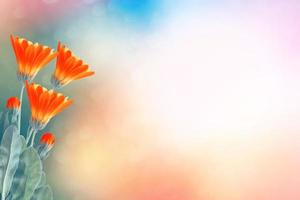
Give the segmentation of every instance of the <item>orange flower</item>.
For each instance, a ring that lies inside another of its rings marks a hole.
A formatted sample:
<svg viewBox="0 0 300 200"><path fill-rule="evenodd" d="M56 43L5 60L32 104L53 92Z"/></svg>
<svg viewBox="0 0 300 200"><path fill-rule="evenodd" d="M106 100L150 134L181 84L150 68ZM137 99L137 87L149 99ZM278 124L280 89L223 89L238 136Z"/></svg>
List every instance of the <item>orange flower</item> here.
<svg viewBox="0 0 300 200"><path fill-rule="evenodd" d="M7 101L6 107L9 109L12 109L19 110L21 103L19 99L17 98L19 97L10 97Z"/></svg>
<svg viewBox="0 0 300 200"><path fill-rule="evenodd" d="M39 130L43 129L47 124L49 120L62 111L72 103L72 101L70 100L62 94L56 92L52 90L48 90L45 88L37 84L31 83L30 85L26 80L26 87L29 101L31 110L31 124L33 129Z"/></svg>
<svg viewBox="0 0 300 200"><path fill-rule="evenodd" d="M41 45L37 43L33 44L32 42L25 39L11 36L11 43L14 50L18 66L17 75L18 73L18 78L23 81L27 81L25 80L31 81L36 75L39 71L41 69L53 59L57 56L57 52L54 52L54 50L46 46Z"/></svg>
<svg viewBox="0 0 300 200"><path fill-rule="evenodd" d="M44 133L41 138L40 141L41 144L44 144L48 146L53 146L55 142L55 137L52 133L46 132L48 133Z"/></svg>
<svg viewBox="0 0 300 200"><path fill-rule="evenodd" d="M89 70L89 66L71 52L71 50L64 46L59 43L58 44L58 50L57 48L58 53L55 72L54 73L51 80L52 85L56 88L59 88L66 85L71 82L71 81L80 79L93 75L95 72Z"/></svg>

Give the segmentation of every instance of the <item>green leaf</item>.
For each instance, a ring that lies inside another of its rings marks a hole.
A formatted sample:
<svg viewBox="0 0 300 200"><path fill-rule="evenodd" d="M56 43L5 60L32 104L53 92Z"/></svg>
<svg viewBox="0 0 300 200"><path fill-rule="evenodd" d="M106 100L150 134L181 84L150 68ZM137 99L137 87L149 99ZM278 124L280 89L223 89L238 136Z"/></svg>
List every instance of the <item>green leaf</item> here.
<svg viewBox="0 0 300 200"><path fill-rule="evenodd" d="M40 187L35 190L33 195L31 199L29 200L52 200L53 198L52 190L51 189L49 185L45 185L41 187Z"/></svg>
<svg viewBox="0 0 300 200"><path fill-rule="evenodd" d="M5 131L1 142L0 153L0 188L1 196L2 200L4 200L6 196L7 196L12 184L13 178L15 174L18 167L19 161L19 157L25 144L25 140L22 136L18 134L18 130L17 127L13 126L9 126Z"/></svg>
<svg viewBox="0 0 300 200"><path fill-rule="evenodd" d="M9 117L9 113L7 110L4 117L3 130L5 131L9 128L10 122Z"/></svg>
<svg viewBox="0 0 300 200"><path fill-rule="evenodd" d="M42 177L42 164L38 154L34 148L33 147L29 147L24 150L20 157L20 161L19 166L15 175L12 186L11 191L10 191L12 195L12 200L30 200L36 188L38 188L40 181L44 182L43 178Z"/></svg>
<svg viewBox="0 0 300 200"><path fill-rule="evenodd" d="M49 185L47 185L46 179L46 175L43 171L42 174L42 175L37 188L35 190L32 197L31 196L31 200L52 200L53 198L52 190L51 189Z"/></svg>
<svg viewBox="0 0 300 200"><path fill-rule="evenodd" d="M42 172L41 178L40 178L38 186L39 187L45 186L47 184L46 180L46 176L45 172Z"/></svg>

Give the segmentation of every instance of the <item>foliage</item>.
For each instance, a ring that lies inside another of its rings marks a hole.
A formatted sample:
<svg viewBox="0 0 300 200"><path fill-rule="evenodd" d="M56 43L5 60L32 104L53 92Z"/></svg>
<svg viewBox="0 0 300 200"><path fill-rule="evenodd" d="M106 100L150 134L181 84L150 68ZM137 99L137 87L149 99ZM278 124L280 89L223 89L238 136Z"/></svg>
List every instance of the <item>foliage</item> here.
<svg viewBox="0 0 300 200"><path fill-rule="evenodd" d="M44 129L50 120L67 107L73 102L62 94L55 91L69 84L70 82L90 76L95 73L89 70L89 66L71 52L66 46L59 43L56 51L47 46L36 43L35 44L23 38L15 37L11 36L11 41L18 65L17 72L17 76L22 85L20 94L20 98L16 97L10 97L7 101L6 107L4 111L0 112L0 127L2 127L4 133L1 141L0 150L0 186L1 200L53 200L52 188L47 184L46 175L43 169L43 161L48 157L55 142L55 136L51 133L44 133L41 138L38 144L35 143L35 138L38 132ZM55 58L57 59L55 71L50 79L54 89L49 90L37 84L32 82L39 71L43 67ZM25 88L26 89L31 111L26 138L21 133L22 100Z"/></svg>

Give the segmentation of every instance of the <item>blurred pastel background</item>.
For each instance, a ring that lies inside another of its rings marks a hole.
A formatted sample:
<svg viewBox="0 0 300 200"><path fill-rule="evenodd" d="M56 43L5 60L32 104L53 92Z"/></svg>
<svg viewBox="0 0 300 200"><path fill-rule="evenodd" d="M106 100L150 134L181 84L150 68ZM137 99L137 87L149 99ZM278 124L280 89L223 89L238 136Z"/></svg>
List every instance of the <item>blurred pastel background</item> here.
<svg viewBox="0 0 300 200"><path fill-rule="evenodd" d="M48 179L54 190L55 200L300 200L300 1L295 0L103 0L0 0L0 72L1 106L5 105L6 96L18 95L20 87L15 74L16 62L9 41L10 33L56 48L57 41L63 42L96 71L95 77L75 82L62 90L74 100L75 104L52 121L47 128L57 135L57 143L51 156L47 162ZM37 81L47 87L55 63L52 63L39 74ZM27 124L26 117L22 123Z"/></svg>

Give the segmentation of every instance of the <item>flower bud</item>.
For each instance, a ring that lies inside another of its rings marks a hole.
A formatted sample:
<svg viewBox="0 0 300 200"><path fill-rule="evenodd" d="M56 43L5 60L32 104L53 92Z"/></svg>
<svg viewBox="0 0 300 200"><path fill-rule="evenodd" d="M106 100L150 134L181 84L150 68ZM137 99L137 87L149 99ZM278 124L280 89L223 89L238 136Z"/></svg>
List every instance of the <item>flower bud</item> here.
<svg viewBox="0 0 300 200"><path fill-rule="evenodd" d="M37 150L42 160L45 160L49 155L50 150L51 150L55 143L55 136L51 133L48 132L43 134L40 140L40 142L37 147Z"/></svg>
<svg viewBox="0 0 300 200"><path fill-rule="evenodd" d="M21 104L20 100L16 97L10 97L7 101L6 108L10 109L19 110Z"/></svg>

